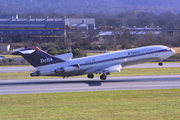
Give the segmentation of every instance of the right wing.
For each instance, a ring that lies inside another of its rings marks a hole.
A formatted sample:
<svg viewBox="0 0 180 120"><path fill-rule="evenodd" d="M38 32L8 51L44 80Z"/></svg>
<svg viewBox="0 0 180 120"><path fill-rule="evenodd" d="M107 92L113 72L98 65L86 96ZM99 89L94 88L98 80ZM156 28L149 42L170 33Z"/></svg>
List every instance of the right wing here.
<svg viewBox="0 0 180 120"><path fill-rule="evenodd" d="M122 66L120 65L117 65L109 67L102 69L97 70L93 73L99 74L103 73L104 74L109 74L111 72L115 72L116 71L121 72L121 70Z"/></svg>

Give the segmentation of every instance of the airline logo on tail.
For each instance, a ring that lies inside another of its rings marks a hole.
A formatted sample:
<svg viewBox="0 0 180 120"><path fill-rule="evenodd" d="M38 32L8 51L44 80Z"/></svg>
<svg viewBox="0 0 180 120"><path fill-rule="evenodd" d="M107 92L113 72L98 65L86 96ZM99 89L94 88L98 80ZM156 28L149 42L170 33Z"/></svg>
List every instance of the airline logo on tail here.
<svg viewBox="0 0 180 120"><path fill-rule="evenodd" d="M44 58L46 59L41 58L40 61L42 63L54 62L53 61L53 59L51 58Z"/></svg>
<svg viewBox="0 0 180 120"><path fill-rule="evenodd" d="M65 61L59 58L52 56L45 52L41 50L37 47L33 47L29 48L26 48L21 50L14 53L12 54L15 55L20 55L25 59L32 65L35 67L37 67L47 65L61 62L65 62Z"/></svg>

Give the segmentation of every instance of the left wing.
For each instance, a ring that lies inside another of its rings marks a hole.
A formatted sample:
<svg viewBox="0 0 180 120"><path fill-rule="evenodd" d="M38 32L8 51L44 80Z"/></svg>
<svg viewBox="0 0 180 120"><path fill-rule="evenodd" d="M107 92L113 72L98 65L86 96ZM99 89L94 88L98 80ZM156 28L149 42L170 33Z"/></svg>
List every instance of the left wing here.
<svg viewBox="0 0 180 120"><path fill-rule="evenodd" d="M100 74L101 74L101 73L109 75L111 71L112 72L118 71L121 72L121 70L122 66L120 65L117 65L109 67L102 69L104 70L98 70L93 73Z"/></svg>

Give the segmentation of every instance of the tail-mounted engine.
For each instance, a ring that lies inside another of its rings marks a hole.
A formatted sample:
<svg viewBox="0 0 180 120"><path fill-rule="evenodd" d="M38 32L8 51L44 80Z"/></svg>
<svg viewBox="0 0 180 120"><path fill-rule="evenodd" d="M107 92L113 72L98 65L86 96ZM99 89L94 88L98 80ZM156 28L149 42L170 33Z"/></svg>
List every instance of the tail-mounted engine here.
<svg viewBox="0 0 180 120"><path fill-rule="evenodd" d="M30 74L31 77L36 76L46 76L54 73L54 71L50 69L43 69L45 70L37 71L36 71Z"/></svg>
<svg viewBox="0 0 180 120"><path fill-rule="evenodd" d="M36 76L40 76L40 74L41 76L40 71L35 71L37 72L30 73L30 75L31 77Z"/></svg>
<svg viewBox="0 0 180 120"><path fill-rule="evenodd" d="M74 71L78 70L80 68L79 64L74 64L76 65L71 65L67 67L66 67L59 68L53 71L56 73L61 73Z"/></svg>

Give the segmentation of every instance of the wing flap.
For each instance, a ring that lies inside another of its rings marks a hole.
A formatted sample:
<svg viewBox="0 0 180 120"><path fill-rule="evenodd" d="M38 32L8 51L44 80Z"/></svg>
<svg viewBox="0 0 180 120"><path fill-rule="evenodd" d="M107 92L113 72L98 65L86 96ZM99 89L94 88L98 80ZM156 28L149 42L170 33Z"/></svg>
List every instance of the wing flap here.
<svg viewBox="0 0 180 120"><path fill-rule="evenodd" d="M116 66L112 66L104 69L104 71L115 72L116 71L121 72L121 70L122 66L120 65L114 65Z"/></svg>
<svg viewBox="0 0 180 120"><path fill-rule="evenodd" d="M102 74L107 74L107 75L111 73L109 72L115 72L116 71L121 72L121 70L122 66L120 65L116 65L114 66L108 67L104 69L100 70L97 70L93 73L99 74L104 73Z"/></svg>

